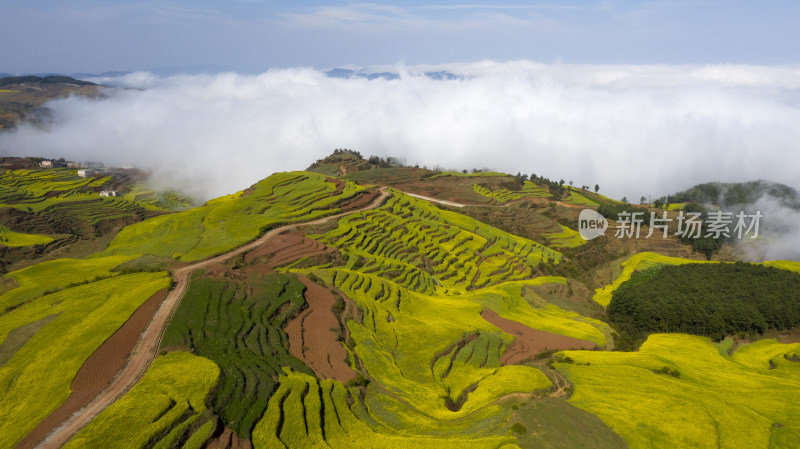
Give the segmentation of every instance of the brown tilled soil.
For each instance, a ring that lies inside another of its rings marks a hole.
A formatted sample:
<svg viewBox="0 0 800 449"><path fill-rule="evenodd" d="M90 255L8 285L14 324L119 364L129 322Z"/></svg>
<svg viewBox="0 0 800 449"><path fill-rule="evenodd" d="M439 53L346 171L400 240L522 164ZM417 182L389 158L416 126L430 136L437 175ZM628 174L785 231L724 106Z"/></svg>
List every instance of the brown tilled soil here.
<svg viewBox="0 0 800 449"><path fill-rule="evenodd" d="M573 349L592 349L596 347L595 343L588 341L533 329L515 321L499 317L496 312L487 308L482 311L481 316L486 320L499 328L503 331L515 337L514 341L508 347L501 358L501 362L505 365L518 363L545 350L552 349L560 350Z"/></svg>
<svg viewBox="0 0 800 449"><path fill-rule="evenodd" d="M337 195L341 193L346 184L345 180L329 177L325 181L330 182L336 184L336 193Z"/></svg>
<svg viewBox="0 0 800 449"><path fill-rule="evenodd" d="M87 359L81 367L71 385L71 394L65 402L40 423L36 428L17 444L16 449L23 449L32 448L72 414L87 404L92 399L102 392L116 375L120 372L137 343L141 334L167 293L166 288L153 295L135 311L127 321L93 353Z"/></svg>
<svg viewBox="0 0 800 449"><path fill-rule="evenodd" d="M234 432L230 428L226 427L220 435L209 440L203 447L205 449L252 449L252 444L250 440L242 439Z"/></svg>
<svg viewBox="0 0 800 449"><path fill-rule="evenodd" d="M331 291L301 276L297 277L306 287L305 297L309 307L286 325L284 329L289 338L289 352L310 367L320 379L333 379L344 382L356 377L356 373L346 363L347 353L332 329L340 329L340 323L331 309L335 303L335 299Z"/></svg>
<svg viewBox="0 0 800 449"><path fill-rule="evenodd" d="M350 380L356 376L355 372L346 364L347 352L337 340L337 336L332 329L340 329L339 321L331 309L336 302L332 292L302 276L297 277L306 286L305 297L309 307L285 326L285 331L289 338L289 352L305 363L322 379L330 378L342 381ZM245 262L249 263L261 257L270 257L266 263L252 266L248 269L261 272L271 272L275 267L292 262L302 257L320 254L328 250L321 242L306 238L301 231L290 231L277 235L245 255Z"/></svg>
<svg viewBox="0 0 800 449"><path fill-rule="evenodd" d="M299 231L291 231L279 234L245 255L244 259L247 264L251 263L256 259L263 256L270 256L266 264L261 264L270 270L281 265L293 262L299 258L324 253L326 249L323 243L305 237L303 233Z"/></svg>
<svg viewBox="0 0 800 449"><path fill-rule="evenodd" d="M371 191L371 192L363 194L357 197L353 200L347 203L342 206L342 210L348 211L360 209L368 205L373 201L380 195L380 191Z"/></svg>

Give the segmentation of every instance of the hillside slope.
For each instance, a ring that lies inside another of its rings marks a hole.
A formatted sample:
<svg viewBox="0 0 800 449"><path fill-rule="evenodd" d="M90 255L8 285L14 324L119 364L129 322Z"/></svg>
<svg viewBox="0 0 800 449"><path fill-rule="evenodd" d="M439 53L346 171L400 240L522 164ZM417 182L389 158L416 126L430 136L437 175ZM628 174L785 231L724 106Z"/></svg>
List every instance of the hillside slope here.
<svg viewBox="0 0 800 449"><path fill-rule="evenodd" d="M131 391L78 431L67 447L96 447L122 441L131 447L379 448L690 447L795 447L800 439L800 423L790 399L797 393L798 345L759 339L759 335L720 335L721 341L677 333L644 335L634 348L623 327L612 327L605 308L631 285L647 286L650 274L665 265L680 265L684 278L693 280L706 258L678 239L619 239L610 234L588 242L577 236L577 216L583 208L624 210L628 206L590 191L499 173L448 173L408 167L367 167L332 178L329 164L317 165L322 172L278 172L247 189L180 212L168 213L145 201L127 203L155 215L127 225L89 258L45 261L2 276L0 290L0 447L33 447L43 435L32 431L80 389L72 382L111 336L124 334L135 313L146 324L164 296L153 296L173 283L165 321L152 348L151 366ZM19 190L35 174L8 172L18 196L6 208L36 215L91 191L100 180L78 181L66 173ZM783 273L773 279L796 279L797 262L776 261L753 272ZM58 373L41 367L59 365Z"/></svg>

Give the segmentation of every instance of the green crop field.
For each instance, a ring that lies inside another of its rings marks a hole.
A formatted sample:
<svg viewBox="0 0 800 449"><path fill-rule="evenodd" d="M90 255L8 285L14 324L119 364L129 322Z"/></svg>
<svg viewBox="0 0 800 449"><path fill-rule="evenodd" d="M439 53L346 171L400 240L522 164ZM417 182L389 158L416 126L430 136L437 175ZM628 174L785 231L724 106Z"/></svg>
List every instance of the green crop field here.
<svg viewBox="0 0 800 449"><path fill-rule="evenodd" d="M799 385L800 364L792 360L800 350L800 344L783 345L770 340L738 348L732 357L725 357L713 346L708 338L677 334L656 334L650 336L638 352L629 353L580 351L565 351L561 353L572 362L555 364L574 384L574 394L568 402L598 416L626 440L630 448L751 448L755 447L790 448L800 447L800 406L795 399Z"/></svg>
<svg viewBox="0 0 800 449"><path fill-rule="evenodd" d="M13 353L0 369L0 447L8 447L20 439L69 396L71 382L84 360L115 332L142 303L159 290L169 286L171 280L164 272L116 275L107 271L129 258L114 257L89 261L60 260L37 265L8 275L20 285L0 297L0 337L4 345L10 332L34 328L35 332L23 332L24 341L16 341Z"/></svg>
<svg viewBox="0 0 800 449"><path fill-rule="evenodd" d="M219 384L210 399L211 408L241 437L248 438L253 427L267 408L267 401L277 387L275 380L281 372L281 366L311 374L304 364L288 353L288 339L283 329L289 318L298 313L305 302L303 295L304 287L295 277L279 274L252 274L246 283L229 282L197 277L192 282L163 338L162 347L184 347L215 362L222 371Z"/></svg>
<svg viewBox="0 0 800 449"><path fill-rule="evenodd" d="M9 311L48 293L53 293L68 287L102 278L113 276L119 274L111 271L116 267L132 259L130 256L116 256L88 260L70 259L62 259L40 263L24 269L8 273L4 277L15 281L16 287L0 296L0 317Z"/></svg>
<svg viewBox="0 0 800 449"><path fill-rule="evenodd" d="M197 261L232 249L256 238L266 230L277 225L310 220L338 212L337 203L352 198L365 189L352 183L347 183L342 192L337 194L335 185L326 181L326 176L307 172L276 173L244 191L209 201L205 206L174 214L162 216L127 227L119 234L103 254L147 254L170 257L184 261Z"/></svg>
<svg viewBox="0 0 800 449"><path fill-rule="evenodd" d="M20 233L12 231L5 227L0 226L0 246L16 247L23 246L30 246L42 244L46 244L53 241L53 238L45 235L41 235Z"/></svg>
<svg viewBox="0 0 800 449"><path fill-rule="evenodd" d="M218 381L220 369L210 360L183 352L173 352L157 358L140 382L125 396L105 410L63 447L70 449L112 447L200 447L195 440L199 440L202 445L216 426L216 417L210 414L205 403L207 397Z"/></svg>

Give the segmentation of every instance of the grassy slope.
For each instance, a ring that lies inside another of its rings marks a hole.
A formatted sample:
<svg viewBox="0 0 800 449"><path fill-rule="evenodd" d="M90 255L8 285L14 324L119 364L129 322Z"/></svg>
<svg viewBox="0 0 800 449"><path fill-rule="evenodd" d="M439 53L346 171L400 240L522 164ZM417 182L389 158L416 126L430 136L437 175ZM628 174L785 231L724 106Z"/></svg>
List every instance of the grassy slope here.
<svg viewBox="0 0 800 449"><path fill-rule="evenodd" d="M579 193L575 190L573 190L567 198L563 200L566 203L573 204L581 206L590 207L597 207L600 205L598 202L594 201Z"/></svg>
<svg viewBox="0 0 800 449"><path fill-rule="evenodd" d="M197 261L236 247L256 238L267 228L281 224L309 220L337 212L335 202L351 197L364 188L348 183L341 194L336 195L335 185L327 182L325 176L307 172L277 173L255 185L250 189L210 201L204 206L179 213L158 217L124 228L103 254L147 254L170 257L186 261Z"/></svg>
<svg viewBox="0 0 800 449"><path fill-rule="evenodd" d="M320 381L310 376L287 371L281 378L280 387L270 401L265 418L257 425L253 437L255 449L283 447L297 448L308 447L395 449L428 447L462 449L488 449L506 447L516 447L511 436L476 437L467 434L460 437L443 437L415 435L413 426L404 433L377 432L357 416L347 403L349 392L341 383L329 380Z"/></svg>
<svg viewBox="0 0 800 449"><path fill-rule="evenodd" d="M16 247L23 246L31 246L41 244L46 244L53 241L53 238L45 235L30 234L20 233L12 231L0 225L0 246Z"/></svg>
<svg viewBox="0 0 800 449"><path fill-rule="evenodd" d="M0 447L7 447L21 438L68 397L70 383L85 359L125 322L130 315L151 295L169 285L170 280L164 272L120 275L107 278L109 266L127 258L114 257L109 260L83 261L61 260L29 268L10 275L17 278L20 286L0 296L0 304L19 306L0 315L0 337L4 338L10 331L55 315L48 323L34 334L0 369ZM80 282L98 277L102 279L71 287L66 283L70 265L76 266L74 282ZM40 291L46 286L53 288L52 280L67 288L49 294Z"/></svg>
<svg viewBox="0 0 800 449"><path fill-rule="evenodd" d="M800 352L800 344L783 345L770 340L739 348L732 358L724 357L707 338L678 334L657 334L651 336L638 352L630 353L575 351L565 351L561 353L574 360L574 364L560 363L556 365L576 386L570 403L597 415L626 440L631 448L666 448L683 447L706 448L747 448L758 447L791 448L800 446L800 407L794 399L799 387L800 363L784 359ZM664 367L679 371L679 378L655 372ZM775 369L770 369L770 360L774 360Z"/></svg>
<svg viewBox="0 0 800 449"><path fill-rule="evenodd" d="M105 410L70 441L64 448L141 447L154 440L160 444L169 445L178 439L189 439L193 429L201 432L216 424L206 410L205 399L217 382L221 370L210 360L183 352L174 352L157 358L140 382L125 396ZM166 436L158 438L162 433Z"/></svg>
<svg viewBox="0 0 800 449"><path fill-rule="evenodd" d="M0 314L47 293L52 293L73 285L119 274L110 270L132 259L132 256L115 256L88 260L72 259L61 259L45 262L23 269L6 274L5 278L13 279L16 283L17 287L0 296ZM0 330L0 339L5 333Z"/></svg>
<svg viewBox="0 0 800 449"><path fill-rule="evenodd" d="M552 304L548 304L534 307L524 300L524 291L526 287L556 283L566 285L566 279L559 277L540 277L533 280L507 283L477 291L465 296L465 299L470 299L494 311L501 317L513 320L532 328L575 338L588 340L596 343L600 346L606 346L605 332L609 330L608 325L603 322L582 316L574 312L567 311Z"/></svg>

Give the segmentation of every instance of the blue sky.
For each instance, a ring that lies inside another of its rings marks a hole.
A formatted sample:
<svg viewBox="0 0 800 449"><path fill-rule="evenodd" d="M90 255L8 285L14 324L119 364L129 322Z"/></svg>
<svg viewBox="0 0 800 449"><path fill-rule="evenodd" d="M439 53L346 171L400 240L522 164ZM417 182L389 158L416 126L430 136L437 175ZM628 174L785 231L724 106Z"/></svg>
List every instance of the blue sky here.
<svg viewBox="0 0 800 449"><path fill-rule="evenodd" d="M21 73L48 72L100 72L108 70L149 70L173 67L215 68L253 73L276 67L305 66L324 68L347 65L436 64L490 59L503 61L521 59L548 62L634 64L733 64L798 64L797 47L800 37L800 3L793 1L572 1L506 2L463 1L347 2L243 0L238 1L182 0L155 1L105 0L44 0L4 1L0 1L0 72Z"/></svg>

